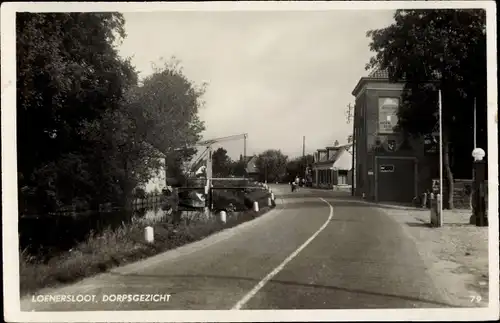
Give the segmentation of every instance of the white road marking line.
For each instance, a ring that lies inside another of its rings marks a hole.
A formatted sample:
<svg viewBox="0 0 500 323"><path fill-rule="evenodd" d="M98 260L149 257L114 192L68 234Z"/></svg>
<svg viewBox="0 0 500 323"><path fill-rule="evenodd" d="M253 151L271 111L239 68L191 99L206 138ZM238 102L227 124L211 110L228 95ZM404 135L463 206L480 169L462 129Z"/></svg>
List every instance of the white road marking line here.
<svg viewBox="0 0 500 323"><path fill-rule="evenodd" d="M333 217L333 206L329 202L322 198L319 199L328 204L330 209L329 217L321 227L306 241L296 250L291 254L278 266L266 276L249 292L238 302L233 306L232 310L237 310L241 309L244 305L264 287L266 283L270 280L276 275L292 260L317 236L324 230L329 223Z"/></svg>

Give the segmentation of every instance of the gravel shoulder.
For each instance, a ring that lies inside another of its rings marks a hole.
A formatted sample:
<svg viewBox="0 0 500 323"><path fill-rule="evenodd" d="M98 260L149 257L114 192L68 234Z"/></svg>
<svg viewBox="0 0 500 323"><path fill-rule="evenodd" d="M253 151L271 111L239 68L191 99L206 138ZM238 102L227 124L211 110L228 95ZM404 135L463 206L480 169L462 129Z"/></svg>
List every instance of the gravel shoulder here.
<svg viewBox="0 0 500 323"><path fill-rule="evenodd" d="M462 307L487 307L489 293L488 262L488 227L478 227L469 224L470 211L444 211L444 221L443 227L433 228L428 225L430 216L430 210L421 210L382 208L386 213L400 223L407 234L415 243L419 252L436 284L446 292L452 304Z"/></svg>

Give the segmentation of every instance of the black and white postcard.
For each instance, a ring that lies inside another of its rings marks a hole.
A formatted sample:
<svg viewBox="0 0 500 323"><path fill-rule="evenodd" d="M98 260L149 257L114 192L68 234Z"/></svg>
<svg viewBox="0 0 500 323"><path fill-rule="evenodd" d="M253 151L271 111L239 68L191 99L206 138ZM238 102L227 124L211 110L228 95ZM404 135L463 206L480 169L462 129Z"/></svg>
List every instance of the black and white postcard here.
<svg viewBox="0 0 500 323"><path fill-rule="evenodd" d="M237 322L292 321L470 321L499 319L498 151L496 5L493 1L232 1L216 2L8 2L1 5L2 142L2 201L4 317L7 322Z"/></svg>

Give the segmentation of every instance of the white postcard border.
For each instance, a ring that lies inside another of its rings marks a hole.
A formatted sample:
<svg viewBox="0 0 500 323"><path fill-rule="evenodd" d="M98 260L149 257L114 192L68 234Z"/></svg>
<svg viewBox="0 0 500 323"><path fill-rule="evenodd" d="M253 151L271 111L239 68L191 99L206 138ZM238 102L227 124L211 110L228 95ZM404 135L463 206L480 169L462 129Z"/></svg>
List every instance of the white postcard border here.
<svg viewBox="0 0 500 323"><path fill-rule="evenodd" d="M4 299L4 317L7 322L146 322L171 321L182 322L195 321L199 322L274 321L381 321L413 320L418 321L443 320L452 321L468 321L498 319L499 313L499 257L498 208L498 154L491 153L498 150L497 110L497 90L496 3L492 1L360 1L310 2L306 1L286 2L178 2L174 3L156 2L38 2L1 3L1 16L2 110L2 179ZM15 13L21 11L44 12L87 11L149 12L154 11L228 11L243 10L260 11L267 10L284 11L299 10L303 11L336 10L392 10L406 8L483 8L487 10L487 38L488 130L489 214L489 297L490 303L488 308L425 309L343 310L285 310L169 311L106 311L84 312L24 312L20 310L18 237L17 232L17 165L16 142L16 110Z"/></svg>

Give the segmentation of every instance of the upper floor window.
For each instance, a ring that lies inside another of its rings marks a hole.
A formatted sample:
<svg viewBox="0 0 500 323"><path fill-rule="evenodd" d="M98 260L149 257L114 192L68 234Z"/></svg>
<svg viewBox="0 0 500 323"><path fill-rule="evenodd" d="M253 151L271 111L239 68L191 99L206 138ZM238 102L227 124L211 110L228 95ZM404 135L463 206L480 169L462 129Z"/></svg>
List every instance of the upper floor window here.
<svg viewBox="0 0 500 323"><path fill-rule="evenodd" d="M390 134L395 132L394 127L396 127L398 123L398 117L397 115L399 107L399 98L382 97L378 99L378 134Z"/></svg>

